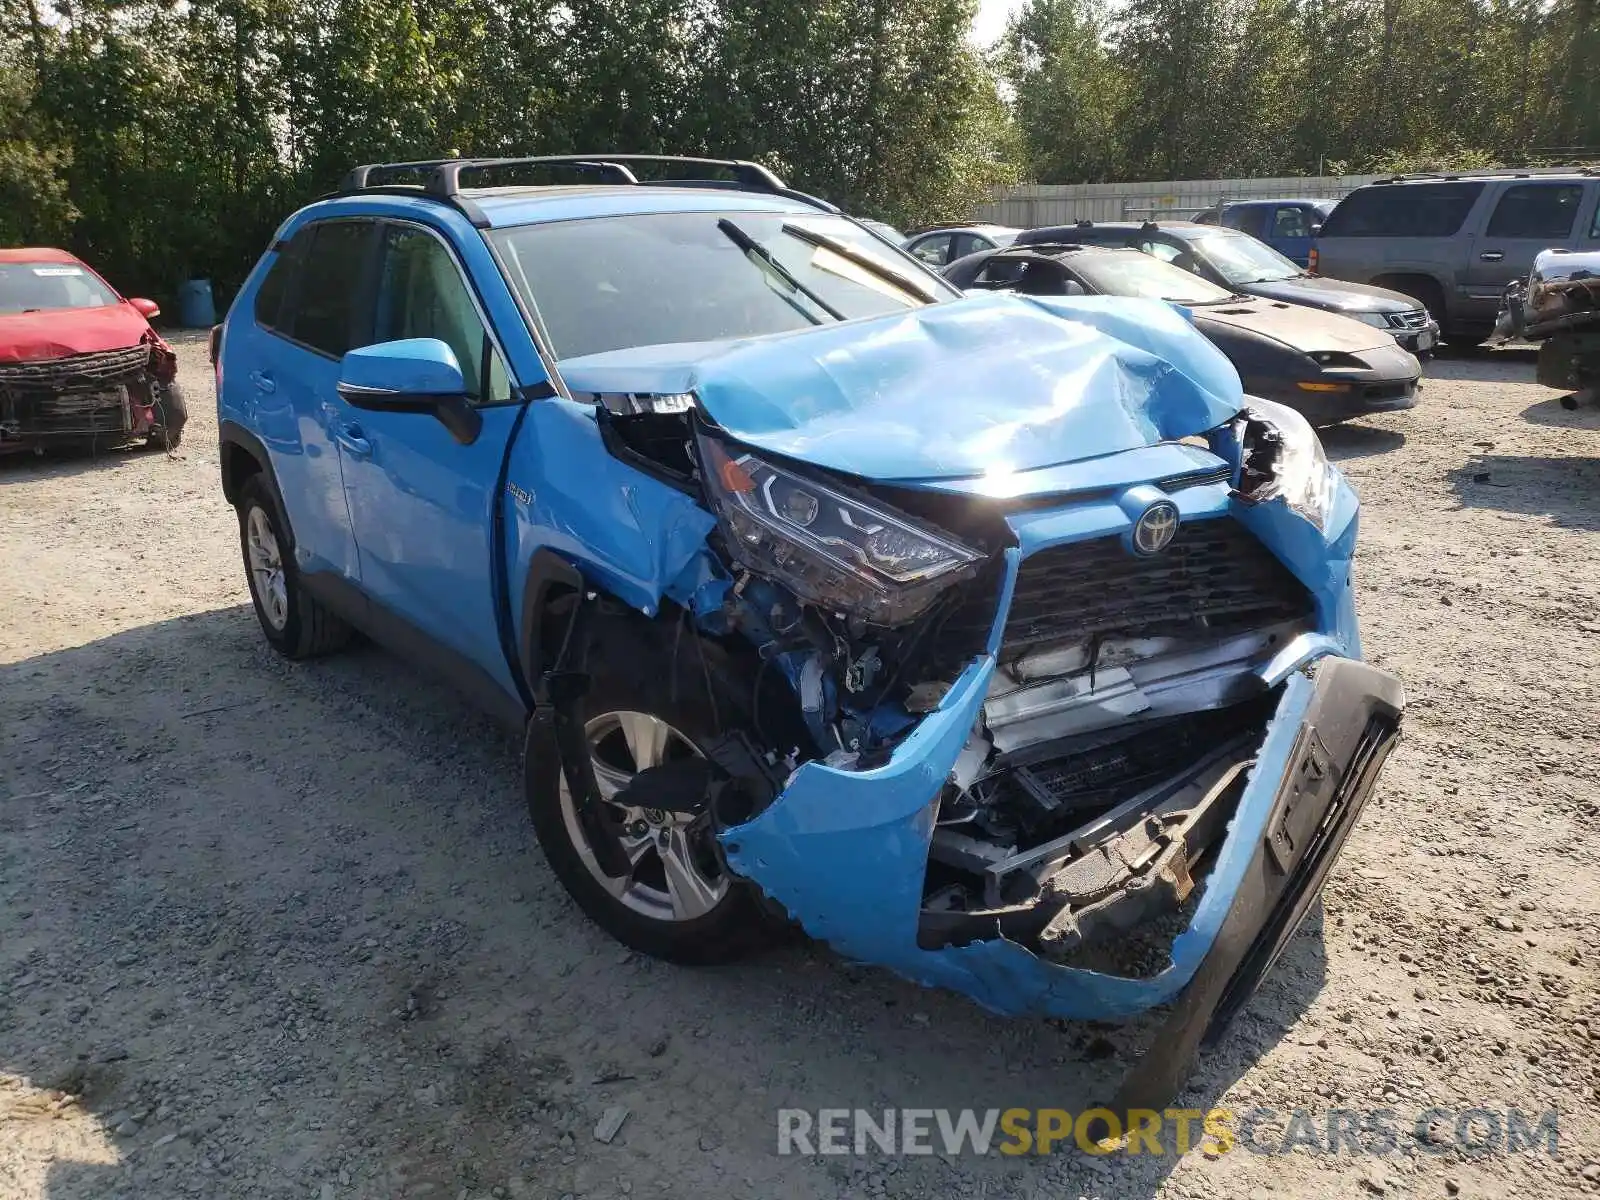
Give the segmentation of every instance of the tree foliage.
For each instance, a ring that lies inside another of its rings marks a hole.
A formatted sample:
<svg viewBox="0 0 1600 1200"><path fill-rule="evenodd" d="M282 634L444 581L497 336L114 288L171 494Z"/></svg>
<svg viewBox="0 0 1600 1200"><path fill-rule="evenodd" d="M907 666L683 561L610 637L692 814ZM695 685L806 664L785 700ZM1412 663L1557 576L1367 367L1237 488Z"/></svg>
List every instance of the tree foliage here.
<svg viewBox="0 0 1600 1200"><path fill-rule="evenodd" d="M1391 169L1600 159L1600 0L1146 0L1122 2L1109 11L1092 0L1026 0L1009 25L998 61L1014 98L1025 174L1042 182L1235 177Z"/></svg>
<svg viewBox="0 0 1600 1200"><path fill-rule="evenodd" d="M809 0L784 6L740 0L216 0L0 0L0 235L7 240L68 241L126 289L162 294L192 274L212 277L224 292L241 280L279 222L296 206L331 189L355 163L445 156L631 151L755 158L853 212L905 222L964 213L1015 172L1004 141L1009 122L992 74L966 39L976 0Z"/></svg>

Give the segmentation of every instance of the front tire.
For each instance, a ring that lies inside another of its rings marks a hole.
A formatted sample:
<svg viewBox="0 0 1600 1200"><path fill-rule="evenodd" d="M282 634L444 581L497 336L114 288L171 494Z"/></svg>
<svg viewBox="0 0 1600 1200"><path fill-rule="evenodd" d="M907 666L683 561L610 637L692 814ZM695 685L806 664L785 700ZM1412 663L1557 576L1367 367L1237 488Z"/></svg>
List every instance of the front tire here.
<svg viewBox="0 0 1600 1200"><path fill-rule="evenodd" d="M147 435L147 446L172 451L179 447L188 417L186 397L180 385L175 381L166 384L153 384L157 420Z"/></svg>
<svg viewBox="0 0 1600 1200"><path fill-rule="evenodd" d="M305 590L294 557L286 523L272 490L260 474L247 478L240 490L237 511L239 515L241 548L255 612L267 641L283 656L296 660L320 656L342 648L349 640L350 628Z"/></svg>
<svg viewBox="0 0 1600 1200"><path fill-rule="evenodd" d="M697 965L734 961L769 943L773 935L750 884L728 871L707 812L690 816L609 802L640 770L702 757L719 734L721 723L737 716L748 701L731 688L716 645L701 642L692 631L677 632L638 619L606 617L594 624L586 666L591 686L575 707L602 797L622 834L615 840L628 862L629 875L614 879L601 868L590 840L593 824L581 821L557 754L538 754L531 732L525 754L525 785L532 823L549 866L581 909L619 942L640 952L672 962Z"/></svg>

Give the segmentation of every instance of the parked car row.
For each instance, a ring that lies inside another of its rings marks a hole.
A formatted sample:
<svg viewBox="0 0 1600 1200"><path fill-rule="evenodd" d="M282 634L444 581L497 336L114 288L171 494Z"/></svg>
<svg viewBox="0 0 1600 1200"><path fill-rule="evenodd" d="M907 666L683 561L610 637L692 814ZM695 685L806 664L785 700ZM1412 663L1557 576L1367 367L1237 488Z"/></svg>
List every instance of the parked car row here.
<svg viewBox="0 0 1600 1200"><path fill-rule="evenodd" d="M1395 332L1403 347L1424 354L1438 337L1470 347L1491 333L1505 287L1530 275L1536 256L1547 249L1600 252L1600 168L1479 170L1474 172L1401 174L1362 186L1340 200L1281 198L1225 201L1193 215L1193 222L1097 222L1025 231L983 225L922 230L906 243L908 250L940 270L967 254L1033 241L1104 245L1129 244L1179 262L1220 286L1335 311ZM1201 227L1215 237L1230 230L1239 235L1234 241L1208 241Z"/></svg>
<svg viewBox="0 0 1600 1200"><path fill-rule="evenodd" d="M1328 425L1363 414L1413 407L1421 369L1416 358L1398 345L1391 333L1297 304L1243 295L1137 249L1039 241L1035 230L1026 235L1029 244L969 256L945 268L946 278L965 290L1010 290L1033 295L1100 295L1159 299L1183 306L1198 329L1225 354L1238 372L1246 392L1289 405L1317 425Z"/></svg>

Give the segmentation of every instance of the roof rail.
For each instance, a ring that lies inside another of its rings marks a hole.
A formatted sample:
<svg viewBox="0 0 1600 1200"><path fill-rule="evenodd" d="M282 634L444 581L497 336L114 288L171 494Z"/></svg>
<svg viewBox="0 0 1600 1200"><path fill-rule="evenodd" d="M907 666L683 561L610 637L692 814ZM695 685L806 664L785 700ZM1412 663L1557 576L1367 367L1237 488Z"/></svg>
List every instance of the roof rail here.
<svg viewBox="0 0 1600 1200"><path fill-rule="evenodd" d="M1593 176L1600 175L1600 168L1594 165L1572 166L1510 168L1469 168L1442 172L1426 171L1401 173L1376 179L1372 182L1380 184L1428 180L1456 181L1478 178L1536 178L1548 176L1575 175Z"/></svg>
<svg viewBox="0 0 1600 1200"><path fill-rule="evenodd" d="M403 187L407 194L421 194L442 200L462 210L476 226L489 224L479 209L462 195L462 175L471 172L522 166L563 167L597 175L596 182L604 184L746 190L783 196L829 212L839 211L832 203L788 187L778 176L760 164L743 160L637 154L603 154L481 158L448 158L362 165L351 170L342 182L341 193L387 190ZM700 173L689 177L640 180L631 167L642 164L665 164L695 168ZM427 171L427 181L420 185L373 184L373 175ZM726 172L732 178L719 178L710 171Z"/></svg>

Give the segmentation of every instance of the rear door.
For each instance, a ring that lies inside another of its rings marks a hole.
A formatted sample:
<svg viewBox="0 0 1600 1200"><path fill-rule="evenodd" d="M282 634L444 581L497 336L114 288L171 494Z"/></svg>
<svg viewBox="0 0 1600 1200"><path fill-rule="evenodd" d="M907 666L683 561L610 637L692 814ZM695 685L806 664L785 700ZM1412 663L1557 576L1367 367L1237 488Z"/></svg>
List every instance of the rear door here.
<svg viewBox="0 0 1600 1200"><path fill-rule="evenodd" d="M368 218L318 221L301 228L279 252L256 297L254 321L230 332L226 387L248 391L253 427L267 448L294 537L297 564L307 573L332 572L351 581L359 580L359 565L346 502L335 435L346 407L336 392L341 355L364 338L365 301L360 292L373 244L375 223Z"/></svg>
<svg viewBox="0 0 1600 1200"><path fill-rule="evenodd" d="M450 345L466 379L469 397L484 421L474 442L463 446L430 414L348 410L338 433L345 490L359 554L363 590L379 609L374 614L378 636L414 653L492 706L498 698L483 685L491 682L505 696L517 695L499 639L493 554L499 475L518 408L501 346L453 248L439 231L420 224L386 220L379 229L370 343L433 337Z"/></svg>
<svg viewBox="0 0 1600 1200"><path fill-rule="evenodd" d="M1492 321L1498 311L1502 292L1510 281L1528 276L1536 256L1545 249L1578 246L1577 221L1586 199L1584 182L1572 180L1521 180L1504 184L1480 236L1476 239L1467 272L1467 303L1462 312L1471 319Z"/></svg>

